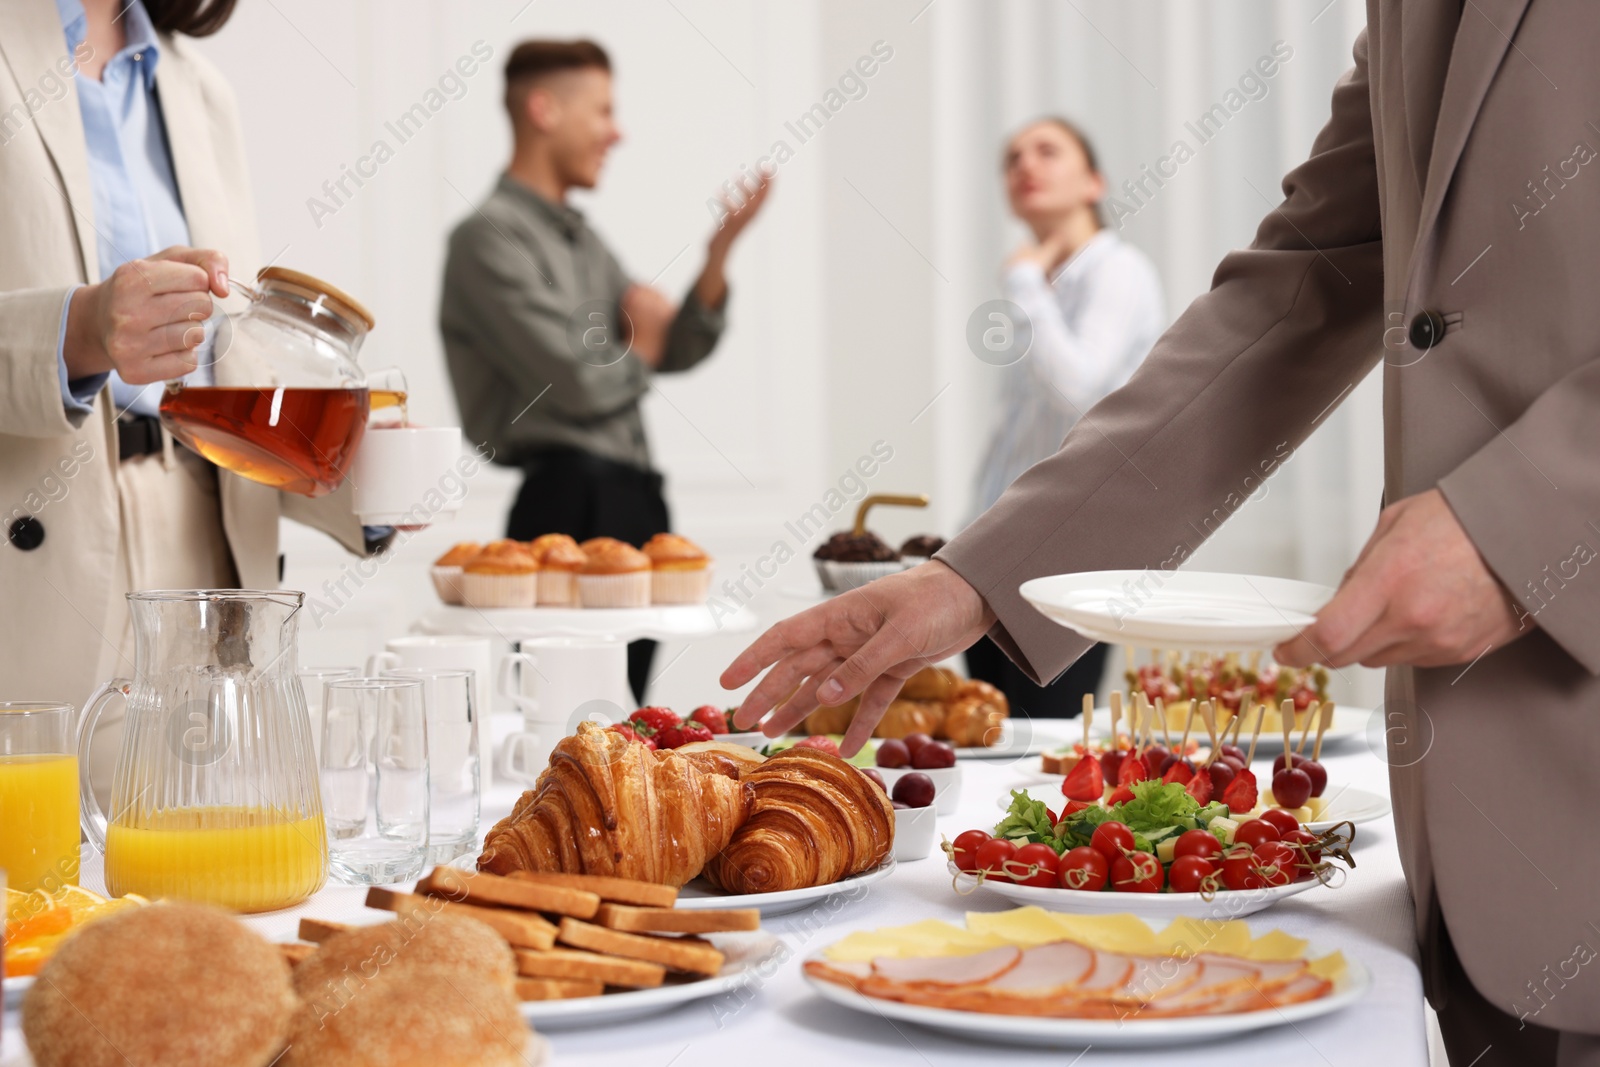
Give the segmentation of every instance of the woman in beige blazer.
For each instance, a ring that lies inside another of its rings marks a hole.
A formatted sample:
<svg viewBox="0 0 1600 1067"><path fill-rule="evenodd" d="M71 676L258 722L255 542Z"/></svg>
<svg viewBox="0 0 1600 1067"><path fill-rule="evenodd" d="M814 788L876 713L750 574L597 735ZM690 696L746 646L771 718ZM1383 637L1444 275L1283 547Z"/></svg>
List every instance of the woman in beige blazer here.
<svg viewBox="0 0 1600 1067"><path fill-rule="evenodd" d="M354 551L364 550L363 532L342 491L312 502L219 471L115 399L105 375L113 369L129 388L191 373L212 295L226 295L228 272L250 278L259 262L242 136L231 89L185 34L214 33L232 12L232 0L196 4L162 0L7 0L0 13L0 189L0 390L0 503L6 542L0 546L0 673L7 698L83 701L99 681L133 674L133 649L124 593L139 588L274 587L279 581L278 518L281 512L325 529ZM97 737L94 766L97 789L104 791L120 737L116 709L108 709L108 729ZM95 103L115 92L138 92L143 125L111 132L107 119L121 112ZM143 232L158 235L162 223L189 238L172 246L134 248ZM225 360L214 369L217 384L227 384Z"/></svg>

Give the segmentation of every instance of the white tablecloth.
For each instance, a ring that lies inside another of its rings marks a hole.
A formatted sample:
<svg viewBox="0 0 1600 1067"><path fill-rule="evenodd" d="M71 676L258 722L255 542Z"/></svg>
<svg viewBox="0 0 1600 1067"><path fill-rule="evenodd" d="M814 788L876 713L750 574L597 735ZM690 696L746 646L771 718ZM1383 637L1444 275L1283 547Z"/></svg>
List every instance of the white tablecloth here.
<svg viewBox="0 0 1600 1067"><path fill-rule="evenodd" d="M565 1067L665 1067L669 1064L746 1063L758 1055L761 1067L871 1062L879 1067L942 1067L1002 1055L1008 1067L1107 1063L1146 1064L1171 1053L1093 1049L1086 1054L981 1045L834 1006L813 995L800 974L799 960L850 932L937 917L959 922L965 910L1005 910L1014 906L989 892L957 897L940 851L927 859L902 865L858 898L766 920L765 927L788 943L792 956L769 979L743 992L682 1006L667 1013L600 1029L549 1031L555 1062ZM1237 1067L1248 1064L1410 1067L1429 1063L1422 995L1412 936L1412 910L1403 884L1391 821L1387 819L1358 827L1355 852L1358 867L1340 888L1312 890L1249 918L1257 927L1277 927L1324 947L1338 948L1370 969L1374 987L1360 1003L1329 1017L1184 1049L1184 1067ZM1009 789L1042 781L1036 756L1008 765L966 760L960 810L939 820L939 832L948 838L969 827L990 827L1000 815L994 801ZM363 907L365 889L332 885L298 908L246 920L273 940L291 940L303 914L349 923L383 918ZM1339 753L1325 753L1332 789L1342 783L1387 794L1385 768L1357 738ZM517 793L499 787L485 798L485 827L507 812ZM21 1046L15 1012L6 1012L5 1049ZM101 890L98 864L85 864L84 885Z"/></svg>

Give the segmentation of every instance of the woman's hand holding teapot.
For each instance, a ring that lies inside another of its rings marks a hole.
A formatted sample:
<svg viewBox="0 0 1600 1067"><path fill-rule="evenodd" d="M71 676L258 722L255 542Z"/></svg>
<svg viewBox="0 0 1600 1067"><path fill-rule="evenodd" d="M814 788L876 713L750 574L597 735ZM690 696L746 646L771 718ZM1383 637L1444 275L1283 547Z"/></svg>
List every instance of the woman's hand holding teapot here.
<svg viewBox="0 0 1600 1067"><path fill-rule="evenodd" d="M204 339L203 325L213 312L211 296L224 297L229 294L227 257L214 250L174 246L147 258L131 260L118 267L106 280L78 289L71 297L63 352L69 378L75 379L115 370L128 384L145 384L181 377L196 367L195 351Z"/></svg>

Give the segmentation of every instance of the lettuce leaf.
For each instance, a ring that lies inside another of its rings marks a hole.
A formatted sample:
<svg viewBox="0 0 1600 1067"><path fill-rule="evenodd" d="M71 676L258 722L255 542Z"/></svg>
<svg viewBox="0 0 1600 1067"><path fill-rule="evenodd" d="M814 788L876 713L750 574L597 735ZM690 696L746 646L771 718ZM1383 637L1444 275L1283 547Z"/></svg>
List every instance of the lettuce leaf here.
<svg viewBox="0 0 1600 1067"><path fill-rule="evenodd" d="M1005 817L994 828L992 836L1022 842L1041 842L1057 847L1055 829L1051 821L1049 808L1044 802L1029 797L1025 791L1013 789L1011 804Z"/></svg>

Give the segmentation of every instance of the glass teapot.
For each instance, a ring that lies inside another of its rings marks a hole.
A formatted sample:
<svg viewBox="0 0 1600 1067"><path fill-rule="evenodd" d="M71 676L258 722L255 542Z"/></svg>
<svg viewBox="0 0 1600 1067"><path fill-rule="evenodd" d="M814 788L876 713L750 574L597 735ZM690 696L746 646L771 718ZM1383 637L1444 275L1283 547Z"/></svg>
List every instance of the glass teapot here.
<svg viewBox="0 0 1600 1067"><path fill-rule="evenodd" d="M135 636L135 677L112 680L94 694L82 715L77 738L83 827L90 841L105 854L105 880L110 893L189 899L244 912L272 910L300 903L323 885L327 871L326 835L308 713L296 670L297 614L304 596L296 591L178 590L128 593ZM100 807L88 780L94 727L109 699L117 694L126 699L126 722L111 785L109 817Z"/></svg>
<svg viewBox="0 0 1600 1067"><path fill-rule="evenodd" d="M276 488L314 498L332 492L342 483L365 429L371 397L355 356L375 320L360 303L322 280L281 266L261 269L254 287L232 280L231 289L247 297L251 304L238 315L213 314L213 385L169 382L160 405L162 422L175 438L220 467Z"/></svg>

